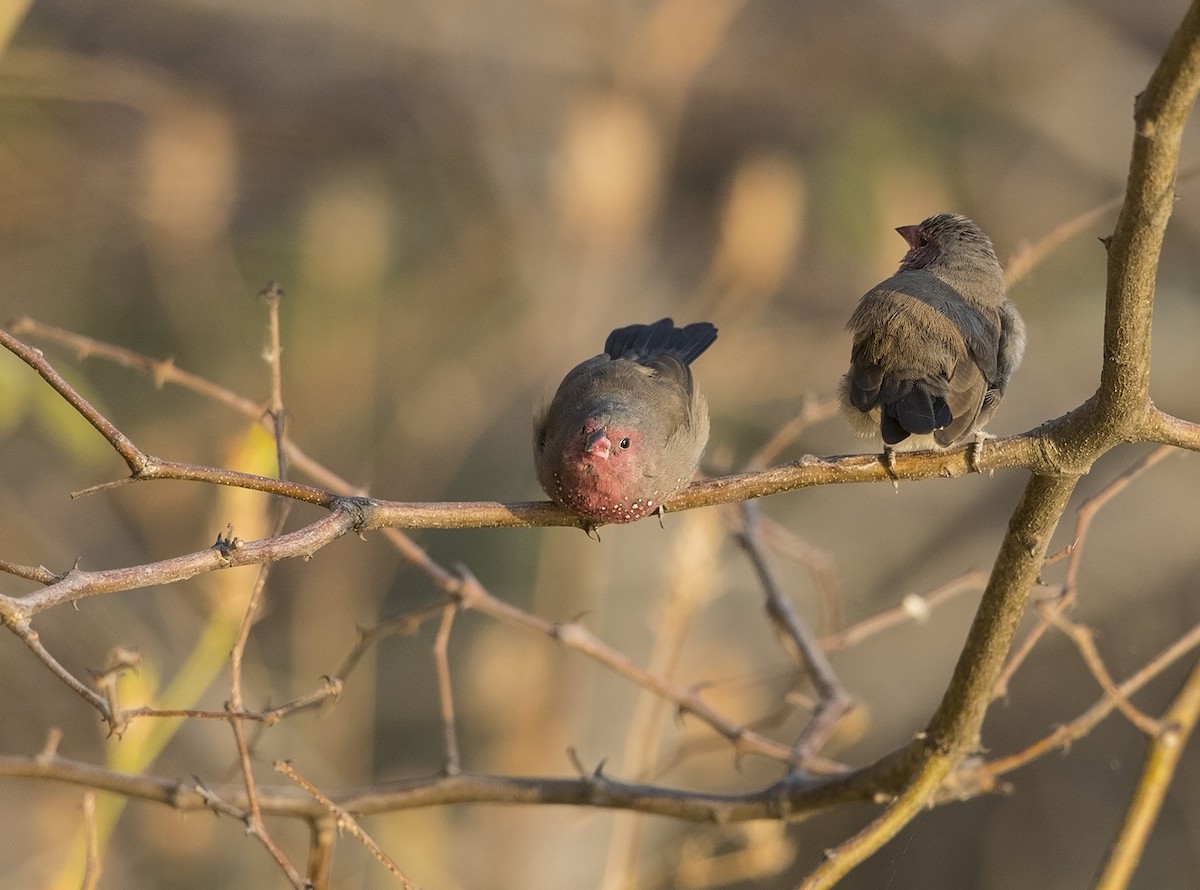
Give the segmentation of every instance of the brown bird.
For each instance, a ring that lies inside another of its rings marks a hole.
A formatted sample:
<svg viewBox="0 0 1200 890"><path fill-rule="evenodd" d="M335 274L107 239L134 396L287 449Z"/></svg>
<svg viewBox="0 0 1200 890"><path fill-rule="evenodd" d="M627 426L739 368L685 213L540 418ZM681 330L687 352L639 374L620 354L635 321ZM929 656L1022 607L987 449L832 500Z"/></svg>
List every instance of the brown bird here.
<svg viewBox="0 0 1200 890"><path fill-rule="evenodd" d="M1001 269L988 236L971 220L959 214L937 214L918 224L897 228L910 246L897 272L864 295L847 325L853 337L850 367L840 386L841 407L859 436L881 435L886 463L891 467L893 449L910 450L948 448L974 435L970 460L977 469L984 435L982 428L996 410L1023 355L1026 341L1025 326L1014 304L1006 296Z"/></svg>
<svg viewBox="0 0 1200 890"><path fill-rule="evenodd" d="M694 383L689 365L715 341L718 329L704 321L677 328L669 317L649 325L638 324L611 331L602 353L581 363L567 374L550 403L535 424L534 459L538 480L550 498L594 524L629 522L662 511L662 502L688 484L695 472L710 432L706 401Z"/></svg>

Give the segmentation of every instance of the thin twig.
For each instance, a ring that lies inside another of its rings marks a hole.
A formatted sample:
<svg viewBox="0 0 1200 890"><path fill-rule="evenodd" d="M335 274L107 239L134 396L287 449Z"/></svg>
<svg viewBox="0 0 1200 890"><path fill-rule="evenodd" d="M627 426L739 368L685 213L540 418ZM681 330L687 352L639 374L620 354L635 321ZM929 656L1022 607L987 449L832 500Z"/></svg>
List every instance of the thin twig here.
<svg viewBox="0 0 1200 890"><path fill-rule="evenodd" d="M673 703L683 713L697 717L733 744L738 755L754 754L787 763L794 759L794 752L790 747L753 732L723 716L705 702L696 689L682 688L636 665L622 653L608 646L577 621L556 623L521 610L492 596L464 567L460 567L461 579L456 595L460 598L464 607L474 609L498 621L546 636L593 659L619 675ZM816 771L843 772L845 767L814 757L806 761L806 766Z"/></svg>
<svg viewBox="0 0 1200 890"><path fill-rule="evenodd" d="M10 332L16 336L27 335L68 347L82 360L91 357L97 357L149 375L157 388L169 383L181 386L217 403L223 404L250 418L260 417L263 413L263 406L237 395L228 389L175 365L173 359L158 359L23 316L10 324Z"/></svg>
<svg viewBox="0 0 1200 890"><path fill-rule="evenodd" d="M977 570L969 570L924 594L909 594L903 597L899 604L860 621L840 631L821 638L821 647L827 651L834 651L855 646L872 636L892 627L907 623L923 624L928 621L932 611L964 593L984 589L988 579L987 573Z"/></svg>
<svg viewBox="0 0 1200 890"><path fill-rule="evenodd" d="M338 819L327 814L309 820L310 833L309 854L306 873L313 890L331 890L333 857L338 835Z"/></svg>
<svg viewBox="0 0 1200 890"><path fill-rule="evenodd" d="M839 576L836 561L831 553L804 540L796 533L778 521L760 512L759 526L764 540L779 557L796 562L804 568L819 592L822 606L822 631L831 633L844 626Z"/></svg>
<svg viewBox="0 0 1200 890"><path fill-rule="evenodd" d="M1111 847L1108 858L1095 885L1096 890L1125 890L1142 856L1183 752L1200 715L1200 663L1197 663L1161 721L1161 731L1151 737L1150 747L1140 780L1118 834Z"/></svg>
<svg viewBox="0 0 1200 890"><path fill-rule="evenodd" d="M1020 768L1052 751L1068 749L1074 742L1085 737L1104 719L1116 709L1117 698L1106 694L1076 719L1056 727L1054 731L1021 751L989 761L985 767L996 777ZM1116 686L1120 696L1126 700L1162 673L1178 660L1200 646L1200 624L1197 624L1124 681Z"/></svg>
<svg viewBox="0 0 1200 890"><path fill-rule="evenodd" d="M366 630L360 630L359 639L339 668L335 676L341 680L346 680L357 666L364 654L374 645L384 638L398 634L408 636L416 633L425 622L441 614L445 602L436 602L424 607L411 611Z"/></svg>
<svg viewBox="0 0 1200 890"><path fill-rule="evenodd" d="M360 841L366 849L398 879L405 890L420 890L361 826L350 813L338 805L293 768L289 762L276 760L274 764L274 769L289 778L317 801L336 818L338 827Z"/></svg>
<svg viewBox="0 0 1200 890"><path fill-rule="evenodd" d="M288 478L285 439L285 428L286 412L282 395L282 349L280 333L279 304L285 292L277 282L271 280L260 294L268 305L268 344L264 356L271 371L270 386L270 396L266 413L270 421L274 440L276 444L278 477L284 479Z"/></svg>
<svg viewBox="0 0 1200 890"><path fill-rule="evenodd" d="M207 572L294 558L306 559L322 547L358 527L359 515L353 502L345 501L338 509L293 532L257 541L223 540L204 550L156 562L95 572L75 569L51 585L19 598L0 595L0 618L14 630L46 610L88 597L173 583Z"/></svg>
<svg viewBox="0 0 1200 890"><path fill-rule="evenodd" d="M102 871L96 817L96 798L94 792L88 791L83 796L82 805L85 828L86 848L84 873L81 882L81 890L94 890L98 886Z"/></svg>
<svg viewBox="0 0 1200 890"><path fill-rule="evenodd" d="M129 721L140 718L218 720L227 722L234 718L254 722L273 722L270 718L271 711L261 712L246 710L213 710L181 708L177 709L162 709L149 706L122 709L122 716Z"/></svg>
<svg viewBox="0 0 1200 890"><path fill-rule="evenodd" d="M262 817L256 782L243 722L240 718L232 717L229 722L234 734L248 803L247 814L249 830L260 840L296 887L303 887L303 879L271 836ZM273 563L264 561L260 566L243 611L242 621L230 654L230 710L237 713L245 710L242 682L245 651L251 630L259 611ZM278 345L278 301L282 291L277 286L266 289L263 294L268 297L271 337L273 349L266 357L271 368L272 394L270 411L274 424L281 482L285 479L286 464L282 456L281 436L284 411L282 404L280 356ZM290 503L284 500L279 506L269 534L269 538L278 538L286 522Z"/></svg>
<svg viewBox="0 0 1200 890"><path fill-rule="evenodd" d="M145 462L145 457L137 447L67 382L45 359L41 351L25 344L0 327L0 344L24 361L38 373L46 382L102 435L124 460L135 475L140 471Z"/></svg>
<svg viewBox="0 0 1200 890"><path fill-rule="evenodd" d="M39 633L30 627L27 620L21 621L10 621L7 614L3 616L5 625L17 635L33 653L61 681L98 711L109 726L111 732L119 735L123 728L122 717L111 709L106 698L96 692L69 672L42 644Z"/></svg>
<svg viewBox="0 0 1200 890"><path fill-rule="evenodd" d="M22 565L4 560L0 560L0 572L12 575L43 584L51 584L60 577L43 566L34 567Z"/></svg>
<svg viewBox="0 0 1200 890"><path fill-rule="evenodd" d="M158 387L168 383L177 385L232 409L250 421L264 423L272 432L274 424L267 408L201 376L177 367L171 359L157 359L25 317L13 323L11 331L15 334L29 334L39 339L63 345L73 350L82 359L94 356L149 375ZM297 444L285 435L283 440L288 461L307 476L327 488L346 494L361 495L366 493L330 471L303 452Z"/></svg>
<svg viewBox="0 0 1200 890"><path fill-rule="evenodd" d="M1139 710L1121 693L1104 664L1095 644L1094 635L1090 628L1069 620L1060 612L1055 612L1051 622L1073 641L1086 665L1107 696L1113 699L1114 706L1135 726L1150 737L1161 731L1160 723Z"/></svg>
<svg viewBox="0 0 1200 890"><path fill-rule="evenodd" d="M451 602L443 608L441 622L433 644L433 649L438 683L439 701L445 749L443 763L443 771L448 775L455 775L462 771L456 726L453 694L448 655L450 632L459 606L455 603Z"/></svg>
<svg viewBox="0 0 1200 890"><path fill-rule="evenodd" d="M1020 281L1067 241L1100 222L1109 213L1120 208L1125 195L1119 195L1059 224L1036 241L1020 246L1010 257L1005 267L1005 285L1010 288ZM1200 175L1200 164L1181 170L1176 181L1183 182Z"/></svg>
<svg viewBox="0 0 1200 890"><path fill-rule="evenodd" d="M839 404L837 397L818 398L807 395L802 401L800 410L793 418L778 429L771 438L760 447L747 463L747 469L760 469L774 463L778 456L797 439L803 431L818 423L836 416Z"/></svg>
<svg viewBox="0 0 1200 890"><path fill-rule="evenodd" d="M247 802L245 817L248 832L260 842L276 862L296 890L306 890L306 882L295 868L267 830L264 822L248 744L245 735L243 721L232 718L230 725L234 734L240 768L242 773Z"/></svg>
<svg viewBox="0 0 1200 890"><path fill-rule="evenodd" d="M757 531L758 505L752 502L744 502L741 506L742 525L739 540L749 557L765 593L767 614L792 655L807 672L817 691L817 701L809 722L793 746L797 764L803 766L808 757L818 752L843 716L851 710L854 701L842 685L817 638L800 617L791 601L783 592L771 567Z"/></svg>
<svg viewBox="0 0 1200 890"><path fill-rule="evenodd" d="M250 831L257 836L296 885L299 876L265 829L258 800L256 784L248 745L246 740L243 721L234 715L229 721L236 743L239 762L245 786L248 805L247 820ZM230 710L235 713L245 710L241 685L244 650L271 564L264 564L259 570L244 612L241 627L230 656L231 679Z"/></svg>

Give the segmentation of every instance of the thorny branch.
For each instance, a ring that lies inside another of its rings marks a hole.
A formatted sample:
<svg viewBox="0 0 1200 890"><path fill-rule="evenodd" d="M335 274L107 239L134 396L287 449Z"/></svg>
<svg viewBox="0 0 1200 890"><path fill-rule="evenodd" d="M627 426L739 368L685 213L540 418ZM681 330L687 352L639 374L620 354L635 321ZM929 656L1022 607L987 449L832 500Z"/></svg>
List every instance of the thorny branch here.
<svg viewBox="0 0 1200 890"><path fill-rule="evenodd" d="M306 778L298 773L291 764L283 761L277 761L274 765L276 770L290 779L333 815L339 828L359 840L384 867L397 878L406 890L420 890L358 823L351 814L324 794Z"/></svg>
<svg viewBox="0 0 1200 890"><path fill-rule="evenodd" d="M241 623L230 654L230 727L233 733L248 804L245 818L249 833L258 839L298 890L302 890L307 884L271 835L262 816L254 770L244 722L238 714L245 710L243 687L243 662L252 626L259 612L273 562L264 562L260 566L243 612ZM282 395L281 355L278 306L283 291L273 283L262 293L268 301L270 346L264 356L271 370L271 399L268 411L276 441L277 461L280 481L287 475L282 439L285 412ZM292 501L281 501L269 537L278 537L283 530Z"/></svg>
<svg viewBox="0 0 1200 890"><path fill-rule="evenodd" d="M457 775L440 774L328 795L330 800L349 813L364 816L400 810L468 802L570 804L623 809L699 822L727 823L768 818L796 819L836 804L871 799L871 787L848 776L806 780L792 775L760 790L734 794L711 794L656 785L627 783L600 772L573 778L493 776L464 772ZM40 778L106 791L187 811L217 809L240 819L248 805L244 786L205 787L194 781L125 774L62 757L51 747L32 757L0 756L0 777ZM1022 751L976 764L964 764L956 800L993 790L997 779L1050 753L1070 747L1116 709L1113 700L1105 695L1079 716ZM1200 646L1199 624L1119 684L1121 695L1129 697ZM266 788L259 793L260 810L266 815L313 820L322 817L323 805L309 798Z"/></svg>
<svg viewBox="0 0 1200 890"><path fill-rule="evenodd" d="M765 592L767 613L789 650L810 676L817 693L817 701L810 721L794 746L796 764L803 764L821 749L841 718L853 707L853 701L839 680L817 638L799 616L790 600L781 588L770 564L758 531L758 508L753 502L744 502L741 507L742 525L739 540L749 556Z"/></svg>

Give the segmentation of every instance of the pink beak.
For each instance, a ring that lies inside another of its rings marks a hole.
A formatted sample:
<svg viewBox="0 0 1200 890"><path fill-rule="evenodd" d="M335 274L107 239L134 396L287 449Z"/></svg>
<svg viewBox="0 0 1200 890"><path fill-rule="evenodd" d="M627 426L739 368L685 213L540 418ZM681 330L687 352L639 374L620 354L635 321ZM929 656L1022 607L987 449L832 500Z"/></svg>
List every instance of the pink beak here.
<svg viewBox="0 0 1200 890"><path fill-rule="evenodd" d="M911 247L915 247L916 234L919 227L916 225L908 225L895 228L896 230L906 241Z"/></svg>
<svg viewBox="0 0 1200 890"><path fill-rule="evenodd" d="M593 455L593 456L606 459L609 457L611 449L611 442L607 436L607 431L603 428L599 428L588 434L585 439L584 453Z"/></svg>

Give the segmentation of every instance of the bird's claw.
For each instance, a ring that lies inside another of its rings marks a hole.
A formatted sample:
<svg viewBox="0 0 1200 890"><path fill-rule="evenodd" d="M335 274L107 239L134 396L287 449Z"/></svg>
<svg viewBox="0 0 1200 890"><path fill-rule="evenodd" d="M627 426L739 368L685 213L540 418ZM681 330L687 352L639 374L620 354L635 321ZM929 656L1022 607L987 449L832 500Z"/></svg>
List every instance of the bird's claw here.
<svg viewBox="0 0 1200 890"><path fill-rule="evenodd" d="M881 460L888 475L891 479L894 491L898 492L898 476L895 469L895 454L893 449L885 445Z"/></svg>
<svg viewBox="0 0 1200 890"><path fill-rule="evenodd" d="M967 461L969 469L973 472L982 473L983 469L981 462L984 450L984 445L987 440L995 437L980 430L977 430L974 435L974 439L967 451ZM989 476L994 474L994 468L988 470Z"/></svg>

